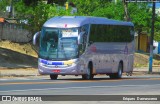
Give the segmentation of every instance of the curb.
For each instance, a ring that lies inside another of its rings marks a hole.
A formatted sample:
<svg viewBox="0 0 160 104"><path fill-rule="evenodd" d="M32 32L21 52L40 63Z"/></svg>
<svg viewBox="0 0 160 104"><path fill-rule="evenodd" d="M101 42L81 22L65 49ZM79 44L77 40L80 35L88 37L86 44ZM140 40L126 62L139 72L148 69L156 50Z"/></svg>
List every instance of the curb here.
<svg viewBox="0 0 160 104"><path fill-rule="evenodd" d="M7 77L35 77L48 76L46 75L41 75L39 74L37 69L33 68L29 69L0 69L0 78ZM133 73L132 72L133 76L142 75L160 75L160 68L155 68L154 67L153 72L149 72L148 68L144 67L142 68L134 68ZM125 76L126 74L127 73L122 74Z"/></svg>

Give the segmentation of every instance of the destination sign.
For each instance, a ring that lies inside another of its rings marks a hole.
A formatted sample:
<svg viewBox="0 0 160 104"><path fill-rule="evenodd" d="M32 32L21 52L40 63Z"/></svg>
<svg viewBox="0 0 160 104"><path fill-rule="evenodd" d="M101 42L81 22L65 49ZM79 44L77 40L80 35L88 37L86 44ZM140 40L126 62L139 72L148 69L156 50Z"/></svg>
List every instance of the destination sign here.
<svg viewBox="0 0 160 104"><path fill-rule="evenodd" d="M160 0L125 0L125 2L160 2Z"/></svg>
<svg viewBox="0 0 160 104"><path fill-rule="evenodd" d="M62 30L61 31L62 33L62 37L78 37L78 29L64 29Z"/></svg>

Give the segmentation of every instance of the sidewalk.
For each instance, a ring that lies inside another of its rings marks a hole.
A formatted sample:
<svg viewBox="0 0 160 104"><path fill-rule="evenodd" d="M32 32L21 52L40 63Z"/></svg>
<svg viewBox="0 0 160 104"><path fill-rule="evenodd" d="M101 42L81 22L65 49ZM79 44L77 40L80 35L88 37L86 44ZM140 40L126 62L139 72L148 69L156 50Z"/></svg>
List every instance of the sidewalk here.
<svg viewBox="0 0 160 104"><path fill-rule="evenodd" d="M147 67L138 67L140 68L135 68L133 69L133 73L137 73L137 72L141 73L142 72L147 74L148 73L149 75L149 68ZM153 66L152 71L150 74L160 74L160 67L154 67Z"/></svg>
<svg viewBox="0 0 160 104"><path fill-rule="evenodd" d="M38 76L39 75L38 70L39 69L31 68L22 68L14 69L10 69L4 68L6 69L2 68L2 70L0 67L0 78L3 77L21 77L34 76Z"/></svg>
<svg viewBox="0 0 160 104"><path fill-rule="evenodd" d="M23 69L25 68L13 69L8 69L0 68L0 78L5 77L21 77L36 76L40 76L39 72L38 74L38 69L34 68L27 68ZM143 67L139 68L134 68L133 72L133 76L140 75L160 75L160 69L159 67L155 67L152 69L152 73L149 73L149 68L147 67Z"/></svg>

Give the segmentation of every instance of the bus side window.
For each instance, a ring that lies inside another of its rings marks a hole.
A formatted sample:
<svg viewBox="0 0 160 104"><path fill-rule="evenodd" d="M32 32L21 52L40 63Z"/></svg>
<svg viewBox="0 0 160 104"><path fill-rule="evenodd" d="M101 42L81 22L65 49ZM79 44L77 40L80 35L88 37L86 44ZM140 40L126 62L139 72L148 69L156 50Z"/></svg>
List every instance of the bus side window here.
<svg viewBox="0 0 160 104"><path fill-rule="evenodd" d="M130 27L130 33L132 40L134 40L135 30L134 32L134 27Z"/></svg>
<svg viewBox="0 0 160 104"><path fill-rule="evenodd" d="M92 24L90 28L91 28L89 38L89 43L91 44L97 41L97 35L96 30L97 32L96 24Z"/></svg>
<svg viewBox="0 0 160 104"><path fill-rule="evenodd" d="M85 26L80 27L80 38L79 51L80 55L85 51L87 42L87 38L88 34L87 36L88 32L88 25L83 25Z"/></svg>

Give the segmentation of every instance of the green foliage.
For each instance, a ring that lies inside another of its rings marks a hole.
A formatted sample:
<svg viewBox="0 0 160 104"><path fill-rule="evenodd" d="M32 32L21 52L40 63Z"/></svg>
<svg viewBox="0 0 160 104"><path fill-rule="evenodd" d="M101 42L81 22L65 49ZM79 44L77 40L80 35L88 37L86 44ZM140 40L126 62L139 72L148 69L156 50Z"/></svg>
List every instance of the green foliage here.
<svg viewBox="0 0 160 104"><path fill-rule="evenodd" d="M5 14L6 10L6 6L9 6L11 1L12 0L0 0L0 17L6 17L2 15Z"/></svg>
<svg viewBox="0 0 160 104"><path fill-rule="evenodd" d="M64 6L64 4L65 4L67 0L47 0L49 5L49 3L53 4L54 3L59 5Z"/></svg>
<svg viewBox="0 0 160 104"><path fill-rule="evenodd" d="M69 0L67 1L72 1L76 6L78 8L78 12L77 15L92 16L105 17L110 19L123 20L124 20L124 6L122 2L118 1L117 3L111 2L110 1L112 0ZM140 32L142 31L150 35L151 31L151 24L152 12L150 7L149 9L148 3L128 3L128 10L130 15L131 21L132 22L133 22L135 26L135 30ZM157 16L157 18L155 22L155 34L154 38L155 40L160 41L160 16Z"/></svg>
<svg viewBox="0 0 160 104"><path fill-rule="evenodd" d="M9 5L10 5L11 0L0 0L0 11L4 10L2 11L6 10L6 6Z"/></svg>
<svg viewBox="0 0 160 104"><path fill-rule="evenodd" d="M37 2L41 0L23 0L23 3L27 6L35 6L39 3Z"/></svg>
<svg viewBox="0 0 160 104"><path fill-rule="evenodd" d="M31 15L32 13L33 15L34 10L33 12L33 7L27 6L23 3L25 2L20 1L20 2L15 3L14 7L15 7L16 14L16 18L21 19L28 19Z"/></svg>
<svg viewBox="0 0 160 104"><path fill-rule="evenodd" d="M93 16L105 17L111 19L119 20L123 20L124 14L123 10L124 12L123 8L124 9L122 4L123 3L119 2L117 4L110 2L108 2L103 9L101 6L97 8L98 9L94 11L90 14Z"/></svg>
<svg viewBox="0 0 160 104"><path fill-rule="evenodd" d="M155 34L154 38L156 41L160 41L160 15L158 16L157 16L155 24L155 33L154 36Z"/></svg>
<svg viewBox="0 0 160 104"><path fill-rule="evenodd" d="M123 2L120 2L120 1L116 3L112 2L109 1L111 0L106 1L106 0L75 0L71 0L72 2L76 4L76 6L78 9L78 14L83 15L88 15L92 16L105 17L111 19L120 20L124 20L124 9ZM142 28L143 27L145 31L146 27L148 29L150 26L151 15L151 11L149 11L149 7L147 5L149 4L143 3L129 3L128 6L129 13L131 18L131 20L135 25L136 29Z"/></svg>
<svg viewBox="0 0 160 104"><path fill-rule="evenodd" d="M85 16L92 15L92 11L93 13L94 11L99 9L100 8L106 7L104 6L111 0L68 0L69 2L73 2L76 6L78 9L78 15L84 15Z"/></svg>
<svg viewBox="0 0 160 104"><path fill-rule="evenodd" d="M49 4L44 4L41 2L40 1L42 0L33 0L33 2L35 1L39 1L39 3L36 2L37 4L33 6L33 5L26 6L23 2L28 0L20 0L19 2L15 2L15 4L16 18L18 18L22 20L28 20L28 26L27 28L34 33L34 32L39 31L45 21L50 18L56 16L71 15L70 12L70 10L64 10L66 9L56 5L53 5L53 3ZM78 10L77 14L74 15L88 16L92 16L105 17L110 19L123 20L124 20L124 6L122 1L120 0L116 0L118 1L117 3L111 2L113 0L46 0L48 1L57 3L64 6L65 1L71 2L75 5ZM151 24L151 18L152 12L148 6L148 4L146 3L128 3L128 9L130 16L132 22L134 23L136 31L140 30L145 32L149 34L148 35L152 32L150 32ZM160 17L157 16L157 18L155 24L155 40L160 40ZM2 7L3 7L0 2L0 11ZM0 0L4 2L7 0Z"/></svg>
<svg viewBox="0 0 160 104"><path fill-rule="evenodd" d="M56 16L70 15L70 10L66 10L62 7L50 4L45 4L41 2L36 6L32 7L33 6L26 6L22 1L15 4L16 9L15 7L17 14L17 18L19 18L21 20L28 20L28 24L26 28L32 32L33 33L37 32L35 31L40 31L41 28L45 21L50 18Z"/></svg>
<svg viewBox="0 0 160 104"><path fill-rule="evenodd" d="M151 15L152 15L150 10L149 12L149 7L147 5L149 4L143 3L130 3L128 7L131 19L132 22L134 23L135 27L136 30L141 29L143 31L149 32L149 28L151 27L150 23L151 25Z"/></svg>

